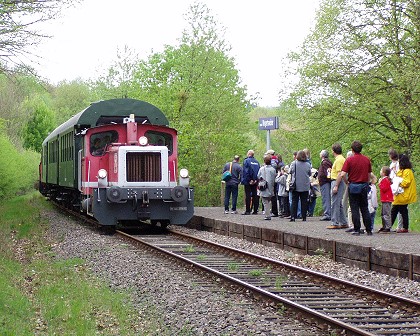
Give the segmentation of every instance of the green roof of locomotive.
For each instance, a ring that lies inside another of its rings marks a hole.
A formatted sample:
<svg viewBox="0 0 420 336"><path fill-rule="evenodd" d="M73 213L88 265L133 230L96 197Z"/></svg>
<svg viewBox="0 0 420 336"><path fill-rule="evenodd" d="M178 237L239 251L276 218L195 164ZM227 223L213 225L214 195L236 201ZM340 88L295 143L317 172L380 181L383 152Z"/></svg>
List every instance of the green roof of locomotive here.
<svg viewBox="0 0 420 336"><path fill-rule="evenodd" d="M76 131L83 131L83 130L106 124L119 123L123 123L123 119L128 117L132 114L134 114L136 123L146 123L155 125L168 126L169 122L163 112L155 106L149 103L143 101L132 99L111 99L92 103L89 107L75 115L67 121L59 126L47 136L43 143L43 144L60 134L65 132L69 129L76 129Z"/></svg>

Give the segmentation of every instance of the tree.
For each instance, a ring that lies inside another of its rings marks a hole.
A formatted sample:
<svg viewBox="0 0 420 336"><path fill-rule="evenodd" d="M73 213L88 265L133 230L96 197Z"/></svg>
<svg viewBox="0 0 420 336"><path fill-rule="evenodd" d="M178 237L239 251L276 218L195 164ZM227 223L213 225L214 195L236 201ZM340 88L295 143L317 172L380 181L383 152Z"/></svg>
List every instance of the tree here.
<svg viewBox="0 0 420 336"><path fill-rule="evenodd" d="M219 193L222 165L236 154L245 154L250 142L250 126L247 107L249 103L246 99L246 89L242 84L233 58L229 57L230 48L222 37L222 29L204 4L194 3L187 14L188 28L183 33L179 46L166 46L164 52L152 54L147 61L140 62L135 76L134 91L138 93L136 97L153 103L161 108L178 131L180 164L189 167L196 190L197 205L219 205Z"/></svg>
<svg viewBox="0 0 420 336"><path fill-rule="evenodd" d="M66 121L79 112L86 108L91 102L99 100L91 90L88 84L79 79L68 82L64 81L60 82L55 88L51 89L52 92L51 97L51 108L54 110L56 123L58 125Z"/></svg>
<svg viewBox="0 0 420 336"><path fill-rule="evenodd" d="M40 153L42 149L42 142L46 137L55 127L54 112L50 109L45 101L42 97L36 97L31 100L27 100L24 104L26 109L32 110L31 117L28 121L23 130L23 144L25 149L30 149Z"/></svg>
<svg viewBox="0 0 420 336"><path fill-rule="evenodd" d="M177 128L179 143L179 166L188 168L195 187L196 205L219 205L221 170L225 162L232 159L235 154L245 154L250 147L254 148L259 139L255 134L256 125L252 125L249 118L251 104L246 98L246 88L241 82L238 71L235 67L235 60L229 56L230 47L223 39L224 30L211 14L209 9L203 4L196 2L190 8L186 16L187 26L177 46L165 46L163 52L153 53L146 59L135 62L131 52L126 51L111 68L106 76L101 78L92 85L94 92L99 93L101 97L114 98L123 96L140 99L158 106L168 118L172 127Z"/></svg>
<svg viewBox="0 0 420 336"><path fill-rule="evenodd" d="M420 8L418 0L345 0L324 0L318 14L316 27L311 35L306 39L300 53L291 54L290 59L296 62L301 80L293 95L302 112L303 127L309 131L310 136L332 142L342 140L349 142L356 137L370 145L371 149L384 153L392 146L415 157L420 154Z"/></svg>
<svg viewBox="0 0 420 336"><path fill-rule="evenodd" d="M69 0L3 0L0 4L0 73L4 72L7 73L10 71L7 65L22 65L22 56L27 56L28 52L26 47L37 44L45 35L38 32L33 28L38 24L56 18L62 8L77 1Z"/></svg>

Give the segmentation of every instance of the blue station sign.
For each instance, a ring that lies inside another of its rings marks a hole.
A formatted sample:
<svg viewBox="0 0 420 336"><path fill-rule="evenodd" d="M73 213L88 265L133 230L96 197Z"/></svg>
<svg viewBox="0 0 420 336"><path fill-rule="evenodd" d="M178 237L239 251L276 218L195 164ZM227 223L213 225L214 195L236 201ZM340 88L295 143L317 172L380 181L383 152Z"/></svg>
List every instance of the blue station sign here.
<svg viewBox="0 0 420 336"><path fill-rule="evenodd" d="M277 117L268 117L264 118L259 118L259 130L271 130L278 129L279 127L279 118Z"/></svg>

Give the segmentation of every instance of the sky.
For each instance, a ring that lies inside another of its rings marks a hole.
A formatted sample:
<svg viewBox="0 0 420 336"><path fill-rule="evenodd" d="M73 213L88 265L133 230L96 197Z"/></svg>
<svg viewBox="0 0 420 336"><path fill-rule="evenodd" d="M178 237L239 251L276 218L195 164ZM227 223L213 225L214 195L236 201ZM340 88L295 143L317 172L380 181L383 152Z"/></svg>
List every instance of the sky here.
<svg viewBox="0 0 420 336"><path fill-rule="evenodd" d="M34 52L39 58L34 66L39 75L55 83L66 80L95 78L104 73L117 57L117 51L126 47L138 54L140 59L145 59L153 52L163 51L165 45L177 45L187 24L184 16L194 0L155 0L151 1L133 0L82 0L77 6L65 10L61 17L39 28L53 37L44 39ZM281 87L281 61L290 51L297 50L314 25L316 11L319 5L319 0L263 0L257 1L241 0L200 0L210 9L211 13L226 30L224 39L232 48L230 56L234 57L243 84L247 86L249 95L253 96L259 92L259 106L279 106L278 93Z"/></svg>

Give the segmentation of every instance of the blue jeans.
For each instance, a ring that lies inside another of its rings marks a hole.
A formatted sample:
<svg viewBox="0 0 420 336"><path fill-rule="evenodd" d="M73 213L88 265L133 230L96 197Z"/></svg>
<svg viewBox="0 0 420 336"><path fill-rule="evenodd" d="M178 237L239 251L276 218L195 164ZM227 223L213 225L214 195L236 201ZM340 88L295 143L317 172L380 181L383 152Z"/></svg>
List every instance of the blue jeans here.
<svg viewBox="0 0 420 336"><path fill-rule="evenodd" d="M301 217L301 203L299 198L297 206L297 217ZM291 213L292 216L292 197L293 193L289 191L289 206Z"/></svg>
<svg viewBox="0 0 420 336"><path fill-rule="evenodd" d="M238 184L234 184L230 185L226 184L225 190L225 194L224 205L226 211L230 210L229 209L230 198L232 195L232 211L236 211L237 202L238 194Z"/></svg>

